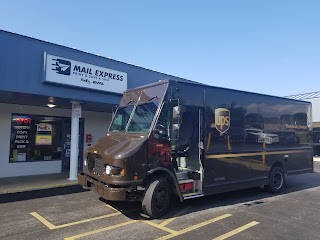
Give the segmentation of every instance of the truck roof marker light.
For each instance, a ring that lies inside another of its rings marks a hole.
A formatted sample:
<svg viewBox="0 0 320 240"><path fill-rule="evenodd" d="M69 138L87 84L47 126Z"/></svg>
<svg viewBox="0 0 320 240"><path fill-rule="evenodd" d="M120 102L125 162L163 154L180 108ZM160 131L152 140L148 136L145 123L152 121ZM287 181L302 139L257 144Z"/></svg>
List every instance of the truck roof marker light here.
<svg viewBox="0 0 320 240"><path fill-rule="evenodd" d="M134 177L134 180L138 180L138 176L136 174Z"/></svg>
<svg viewBox="0 0 320 240"><path fill-rule="evenodd" d="M95 150L92 152L97 153L97 151Z"/></svg>

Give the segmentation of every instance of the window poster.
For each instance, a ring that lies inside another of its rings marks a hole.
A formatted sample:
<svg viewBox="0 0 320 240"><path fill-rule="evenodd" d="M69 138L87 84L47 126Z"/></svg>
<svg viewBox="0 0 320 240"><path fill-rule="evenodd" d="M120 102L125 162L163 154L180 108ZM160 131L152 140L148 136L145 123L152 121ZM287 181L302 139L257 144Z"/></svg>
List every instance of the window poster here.
<svg viewBox="0 0 320 240"><path fill-rule="evenodd" d="M13 139L13 161L26 161L26 157L27 155L26 153L29 146L29 137L31 121L31 118L22 116L18 116L14 118L13 119L13 132L14 130Z"/></svg>
<svg viewBox="0 0 320 240"><path fill-rule="evenodd" d="M36 145L52 145L52 125L48 123L40 123L38 124L37 125L36 141Z"/></svg>

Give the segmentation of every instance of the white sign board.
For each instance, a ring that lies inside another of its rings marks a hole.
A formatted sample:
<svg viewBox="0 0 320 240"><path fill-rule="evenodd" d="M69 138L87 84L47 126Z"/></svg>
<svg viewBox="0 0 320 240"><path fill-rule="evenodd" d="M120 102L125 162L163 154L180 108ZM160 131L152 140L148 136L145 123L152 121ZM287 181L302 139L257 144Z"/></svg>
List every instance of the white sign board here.
<svg viewBox="0 0 320 240"><path fill-rule="evenodd" d="M72 103L72 117L75 118L81 118L81 113L82 109L80 104L74 103Z"/></svg>
<svg viewBox="0 0 320 240"><path fill-rule="evenodd" d="M69 59L52 55L45 53L45 82L49 82L68 85L84 88L88 88L96 90L119 93L123 93L127 88L127 73L114 70Z"/></svg>

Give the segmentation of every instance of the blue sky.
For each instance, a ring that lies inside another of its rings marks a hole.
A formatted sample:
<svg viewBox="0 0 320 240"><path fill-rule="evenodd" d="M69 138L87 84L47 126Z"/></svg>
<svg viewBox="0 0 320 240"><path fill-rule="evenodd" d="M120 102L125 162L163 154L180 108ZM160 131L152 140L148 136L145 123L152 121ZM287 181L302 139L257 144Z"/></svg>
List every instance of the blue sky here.
<svg viewBox="0 0 320 240"><path fill-rule="evenodd" d="M169 74L211 85L281 96L309 92L320 91L320 0L271 0L267 1L249 0L222 0L218 1L164 0L159 1L135 0L100 1L68 0L42 1L36 0L2 1L0 11L0 29L9 31L89 52Z"/></svg>

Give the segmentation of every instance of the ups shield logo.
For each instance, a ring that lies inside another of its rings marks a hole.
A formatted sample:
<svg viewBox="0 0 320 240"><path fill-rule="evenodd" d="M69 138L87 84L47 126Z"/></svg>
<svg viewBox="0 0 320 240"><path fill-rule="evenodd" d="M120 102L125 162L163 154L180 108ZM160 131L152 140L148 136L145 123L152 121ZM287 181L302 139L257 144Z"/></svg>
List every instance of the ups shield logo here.
<svg viewBox="0 0 320 240"><path fill-rule="evenodd" d="M220 133L224 133L229 129L230 125L230 112L228 109L224 108L219 108L215 109L215 127Z"/></svg>

